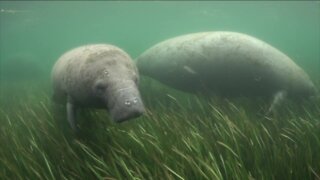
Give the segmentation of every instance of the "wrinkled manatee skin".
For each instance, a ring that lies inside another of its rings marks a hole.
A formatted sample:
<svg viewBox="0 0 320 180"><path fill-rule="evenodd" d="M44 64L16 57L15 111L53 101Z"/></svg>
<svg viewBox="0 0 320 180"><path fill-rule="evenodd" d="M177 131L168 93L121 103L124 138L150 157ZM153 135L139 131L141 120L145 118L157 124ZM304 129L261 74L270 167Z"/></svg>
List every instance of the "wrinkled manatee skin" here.
<svg viewBox="0 0 320 180"><path fill-rule="evenodd" d="M167 85L186 92L199 92L219 95L224 96L271 96L281 91L292 97L306 97L315 94L315 88L307 74L286 55L270 45L260 40L245 34L230 32L216 31L218 32L205 32L183 35L158 43L140 55L136 60L138 68L141 74L148 76L161 82Z"/></svg>
<svg viewBox="0 0 320 180"><path fill-rule="evenodd" d="M82 46L69 51L62 55L55 64L52 71L52 82L54 93L54 98L56 102L67 103L69 122L72 122L74 111L79 108L104 108L108 110L115 121L118 122L124 121L139 116L144 112L144 108L137 85L139 77L139 75L136 67L129 55L119 48L112 45L104 44L94 44L92 45Z"/></svg>

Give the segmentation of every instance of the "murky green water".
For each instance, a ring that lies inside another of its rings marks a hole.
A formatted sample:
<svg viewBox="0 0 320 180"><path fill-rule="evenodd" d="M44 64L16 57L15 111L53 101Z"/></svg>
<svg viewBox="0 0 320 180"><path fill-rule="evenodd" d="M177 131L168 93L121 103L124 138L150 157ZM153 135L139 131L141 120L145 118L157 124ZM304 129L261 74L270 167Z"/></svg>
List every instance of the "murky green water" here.
<svg viewBox="0 0 320 180"><path fill-rule="evenodd" d="M78 124L80 128L79 136L72 133L66 119L66 112L55 110L56 106L51 99L52 90L50 79L51 68L55 62L64 52L81 45L96 43L109 43L124 49L134 59L151 46L166 39L184 34L205 31L236 31L256 37L272 45L289 56L308 73L319 90L320 86L320 1L252 2L211 2L207 1L193 2L189 1L183 2L120 2L88 1L74 2L68 1L50 2L32 1L20 2L16 1L8 2L0 1L0 179L169 179L319 179L320 159L320 126L319 122L320 102L319 96L302 104L290 101L284 103L282 111L275 116L267 117L264 112L270 106L270 102L250 99L223 99L192 95L173 90L147 78L141 78L140 89L147 111L144 115L134 120L121 124L113 123L106 111L93 110L80 114ZM62 106L57 108L66 109Z"/></svg>
<svg viewBox="0 0 320 180"><path fill-rule="evenodd" d="M17 68L21 73L25 69L32 69L34 63L38 66L36 71L41 71L41 75L48 77L53 64L62 53L77 46L92 43L111 43L124 49L134 58L152 45L168 38L183 34L204 31L228 30L246 33L264 40L287 54L315 79L320 70L320 2L314 2L206 2L106 2L97 1L93 2L0 2L0 57L2 76L14 76L14 74L5 72ZM15 63L5 63L13 59L17 59ZM25 60L31 64L17 63Z"/></svg>

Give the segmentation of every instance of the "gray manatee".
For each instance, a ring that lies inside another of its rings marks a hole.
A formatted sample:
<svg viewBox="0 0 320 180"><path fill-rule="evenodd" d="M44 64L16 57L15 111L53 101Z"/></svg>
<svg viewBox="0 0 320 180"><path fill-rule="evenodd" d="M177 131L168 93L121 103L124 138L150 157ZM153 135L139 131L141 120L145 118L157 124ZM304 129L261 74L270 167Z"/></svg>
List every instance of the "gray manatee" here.
<svg viewBox="0 0 320 180"><path fill-rule="evenodd" d="M218 95L226 97L235 96L273 96L273 102L269 110L272 110L274 106L287 96L294 97L307 97L315 93L315 88L313 84L306 73L286 55L270 45L260 40L245 34L233 32L226 32L218 31L216 32L204 32L185 35L166 40L155 45L144 52L137 59L137 65L141 74L149 76L165 84L183 91L192 92L212 93Z"/></svg>
<svg viewBox="0 0 320 180"><path fill-rule="evenodd" d="M129 55L119 48L112 45L104 44L94 44L76 48L67 52L61 56L55 64L52 71L52 80L54 93L53 97L56 102L67 103L67 117L70 124L73 129L76 129L75 120L75 116L77 108L106 108L110 112L112 119L116 122L121 122L131 118L139 117L145 110L137 85L139 76L136 67Z"/></svg>

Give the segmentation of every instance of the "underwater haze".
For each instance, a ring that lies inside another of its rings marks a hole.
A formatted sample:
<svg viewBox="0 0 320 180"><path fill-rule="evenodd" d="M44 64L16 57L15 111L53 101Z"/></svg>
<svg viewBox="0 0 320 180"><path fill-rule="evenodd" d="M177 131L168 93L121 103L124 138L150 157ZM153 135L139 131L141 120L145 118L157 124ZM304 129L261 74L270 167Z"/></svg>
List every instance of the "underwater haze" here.
<svg viewBox="0 0 320 180"><path fill-rule="evenodd" d="M301 104L289 101L281 112L273 117L266 117L260 114L270 103L262 100L208 98L178 91L145 77L141 76L140 91L148 112L141 117L121 124L112 123L106 111L92 110L84 113L79 123L81 134L75 137L65 119L60 123L52 104L51 69L57 59L65 52L82 45L100 43L114 44L124 50L134 59L153 45L169 38L185 34L207 31L233 31L247 34L267 42L287 55L306 72L319 90L320 84L320 1L314 1L211 1L54 1L0 1L0 175L0 179L320 179L320 101L319 97Z"/></svg>
<svg viewBox="0 0 320 180"><path fill-rule="evenodd" d="M248 34L263 40L284 52L309 73L319 72L320 62L320 24L319 20L320 12L320 5L318 1L294 2L254 2L250 1L228 2L194 2L190 1L184 2L169 2L165 1L145 2L123 2L119 1L109 2L96 1L92 2L85 1L77 2L64 1L54 2L43 2L39 1L31 2L4 2L0 1L1 11L1 42L0 46L1 62L13 57L27 55L34 57L35 61L48 70L60 55L66 51L81 45L93 43L110 43L121 47L134 58L151 46L165 39L184 34L205 31L216 31L221 30L241 32Z"/></svg>

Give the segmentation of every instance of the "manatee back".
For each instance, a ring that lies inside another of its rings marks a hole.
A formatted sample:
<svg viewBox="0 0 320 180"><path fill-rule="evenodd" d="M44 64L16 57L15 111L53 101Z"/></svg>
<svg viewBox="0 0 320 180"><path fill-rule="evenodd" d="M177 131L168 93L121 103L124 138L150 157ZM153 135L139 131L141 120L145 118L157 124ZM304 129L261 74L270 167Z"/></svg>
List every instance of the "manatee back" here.
<svg viewBox="0 0 320 180"><path fill-rule="evenodd" d="M302 86L308 89L311 81L304 71L298 66L286 55L270 45L258 39L244 34L232 32L221 32L207 32L190 34L181 36L164 41L150 48L137 58L137 64L141 73L149 76L178 89L191 92L198 91L207 90L226 95L268 95L280 89L289 90L293 89L297 90Z"/></svg>

